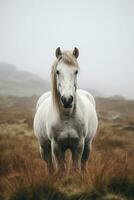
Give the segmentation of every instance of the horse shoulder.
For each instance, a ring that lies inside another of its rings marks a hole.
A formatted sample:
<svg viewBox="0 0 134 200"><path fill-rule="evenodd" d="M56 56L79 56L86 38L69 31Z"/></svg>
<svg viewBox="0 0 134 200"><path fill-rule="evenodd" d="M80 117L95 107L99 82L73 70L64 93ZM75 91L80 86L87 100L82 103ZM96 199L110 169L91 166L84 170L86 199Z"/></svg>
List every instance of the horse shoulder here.
<svg viewBox="0 0 134 200"><path fill-rule="evenodd" d="M87 136L90 136L88 137L93 138L95 134L97 129L98 123L97 115L95 107L95 101L92 95L86 91L82 90L78 90L79 102L79 106L81 107L82 113L82 115L85 117L83 118L86 122L87 132Z"/></svg>
<svg viewBox="0 0 134 200"><path fill-rule="evenodd" d="M46 92L42 95L40 96L36 104L36 111L40 105L49 97L51 96L51 91L47 91L49 92Z"/></svg>
<svg viewBox="0 0 134 200"><path fill-rule="evenodd" d="M34 119L34 129L35 137L36 135L38 139L42 137L46 137L47 135L47 125L49 118L49 112L51 104L51 93L48 92L48 93L43 94L39 99L37 103L37 107L36 112Z"/></svg>
<svg viewBox="0 0 134 200"><path fill-rule="evenodd" d="M86 96L93 105L95 108L96 106L96 105L94 97L93 98L92 94L85 90L79 89L77 90L79 94L82 94Z"/></svg>

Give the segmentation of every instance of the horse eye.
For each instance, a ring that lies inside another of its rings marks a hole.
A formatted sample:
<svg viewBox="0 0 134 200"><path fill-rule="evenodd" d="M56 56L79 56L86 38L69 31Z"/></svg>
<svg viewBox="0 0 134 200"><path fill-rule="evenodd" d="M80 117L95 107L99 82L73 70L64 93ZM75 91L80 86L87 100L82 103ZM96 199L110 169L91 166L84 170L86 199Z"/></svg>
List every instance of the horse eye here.
<svg viewBox="0 0 134 200"><path fill-rule="evenodd" d="M78 70L76 70L75 73L76 76L78 74Z"/></svg>
<svg viewBox="0 0 134 200"><path fill-rule="evenodd" d="M59 70L58 71L57 69L56 74L59 75Z"/></svg>

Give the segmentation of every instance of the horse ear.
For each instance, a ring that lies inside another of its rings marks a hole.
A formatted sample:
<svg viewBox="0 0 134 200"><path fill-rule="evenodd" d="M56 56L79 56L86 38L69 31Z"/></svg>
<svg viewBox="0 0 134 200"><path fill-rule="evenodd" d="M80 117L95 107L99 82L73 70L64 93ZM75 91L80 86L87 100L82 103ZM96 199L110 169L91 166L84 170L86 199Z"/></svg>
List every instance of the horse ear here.
<svg viewBox="0 0 134 200"><path fill-rule="evenodd" d="M78 58L79 54L79 52L78 48L75 47L73 53L73 55L76 57L74 58Z"/></svg>
<svg viewBox="0 0 134 200"><path fill-rule="evenodd" d="M55 56L58 58L60 58L58 57L62 55L60 48L61 47L58 47L55 52Z"/></svg>

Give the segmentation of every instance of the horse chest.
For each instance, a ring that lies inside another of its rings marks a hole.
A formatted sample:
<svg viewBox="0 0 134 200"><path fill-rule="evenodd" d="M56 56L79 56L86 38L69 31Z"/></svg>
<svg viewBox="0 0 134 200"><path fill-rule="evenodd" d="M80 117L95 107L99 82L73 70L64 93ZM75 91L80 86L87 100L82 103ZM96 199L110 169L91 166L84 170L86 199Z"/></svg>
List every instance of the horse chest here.
<svg viewBox="0 0 134 200"><path fill-rule="evenodd" d="M83 137L84 135L84 131L85 133L84 129L85 129L84 123L83 121L79 119L75 119L71 118L72 119L65 119L57 122L51 127L50 136L52 138L56 141L66 141L64 140L68 141L67 140L79 139Z"/></svg>

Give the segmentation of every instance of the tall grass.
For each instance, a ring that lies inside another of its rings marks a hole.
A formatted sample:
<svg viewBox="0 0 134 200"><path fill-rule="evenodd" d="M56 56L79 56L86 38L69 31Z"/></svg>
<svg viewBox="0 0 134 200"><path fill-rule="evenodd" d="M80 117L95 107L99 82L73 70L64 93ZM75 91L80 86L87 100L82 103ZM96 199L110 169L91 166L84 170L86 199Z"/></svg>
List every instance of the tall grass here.
<svg viewBox="0 0 134 200"><path fill-rule="evenodd" d="M0 200L75 200L134 200L134 148L133 141L134 135L131 131L119 129L115 122L110 122L106 120L102 120L99 126L98 132L93 143L93 147L87 167L87 171L83 174L75 176L69 171L70 159L70 155L68 152L66 157L67 171L62 179L57 175L49 177L47 173L45 162L40 157L38 144L34 136L28 120L32 121L33 113L32 108L26 109L24 111L23 103L21 106L16 103L13 107L7 110L3 108L0 111L0 182ZM129 124L130 120L124 119L126 120L122 123ZM134 121L131 117L131 123ZM121 122L117 122L120 123L120 127L122 126Z"/></svg>
<svg viewBox="0 0 134 200"><path fill-rule="evenodd" d="M7 200L9 197L11 200L20 199L29 199L33 200L44 199L52 199L56 198L61 199L102 199L108 194L115 194L119 196L123 196L131 199L134 195L133 190L134 192L133 172L134 160L132 152L130 150L122 149L122 144L119 148L118 146L112 150L105 149L106 136L104 137L104 141L99 140L99 134L96 138L94 142L94 146L88 164L87 171L83 174L73 177L67 173L62 179L57 176L52 177L48 177L45 163L40 158L38 150L38 146L33 136L27 136L23 135L19 136L20 138L16 135L8 138L8 145L7 142L7 138L1 138L1 142L4 149L4 140L5 142L5 149L3 155L1 154L0 160L1 162L0 172L1 182L0 184L1 192ZM99 141L101 146L101 152L97 144Z"/></svg>

